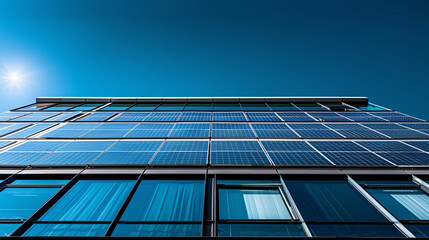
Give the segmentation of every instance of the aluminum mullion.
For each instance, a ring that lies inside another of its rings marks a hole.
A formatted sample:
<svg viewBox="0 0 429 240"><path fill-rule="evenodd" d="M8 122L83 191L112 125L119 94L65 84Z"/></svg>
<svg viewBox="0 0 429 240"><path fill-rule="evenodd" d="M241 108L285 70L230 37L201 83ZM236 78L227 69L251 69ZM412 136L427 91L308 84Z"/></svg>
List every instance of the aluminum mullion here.
<svg viewBox="0 0 429 240"><path fill-rule="evenodd" d="M380 212L400 231L407 237L410 238L415 238L414 234L410 232L407 228L387 210L374 198L364 189L348 175L347 174L347 179L350 184L365 198Z"/></svg>
<svg viewBox="0 0 429 240"><path fill-rule="evenodd" d="M419 178L414 175L412 175L413 182L414 182L420 186L422 190L426 192L428 195L429 193L429 184Z"/></svg>

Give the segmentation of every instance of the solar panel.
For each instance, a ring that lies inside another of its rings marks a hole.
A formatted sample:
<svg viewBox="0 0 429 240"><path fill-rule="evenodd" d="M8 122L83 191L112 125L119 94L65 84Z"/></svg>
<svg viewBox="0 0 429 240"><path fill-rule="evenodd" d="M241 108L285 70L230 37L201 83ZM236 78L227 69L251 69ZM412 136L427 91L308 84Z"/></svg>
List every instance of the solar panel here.
<svg viewBox="0 0 429 240"><path fill-rule="evenodd" d="M261 147L257 141L211 141L211 151L259 151L263 152Z"/></svg>
<svg viewBox="0 0 429 240"><path fill-rule="evenodd" d="M173 141L167 140L162 146L160 150L161 151L171 151L175 152L188 151L194 151L192 152L198 151L202 151L207 152L208 150L208 146L209 142L207 141Z"/></svg>
<svg viewBox="0 0 429 240"><path fill-rule="evenodd" d="M250 151L252 152L241 152L237 151L231 152L213 152L212 150L210 158L210 163L216 165L270 165L270 163L264 152Z"/></svg>
<svg viewBox="0 0 429 240"><path fill-rule="evenodd" d="M300 137L291 130L260 130L256 129L255 131L258 137L261 138L298 138Z"/></svg>
<svg viewBox="0 0 429 240"><path fill-rule="evenodd" d="M89 131L91 130L65 130L55 129L39 137L40 138L78 138Z"/></svg>
<svg viewBox="0 0 429 240"><path fill-rule="evenodd" d="M290 127L295 130L329 130L327 127L320 123L288 123L289 127Z"/></svg>
<svg viewBox="0 0 429 240"><path fill-rule="evenodd" d="M130 132L130 130L110 130L104 129L106 130L92 130L81 136L79 137L82 138L121 138L125 136L126 134Z"/></svg>
<svg viewBox="0 0 429 240"><path fill-rule="evenodd" d="M84 117L77 120L78 121L88 121L99 122L104 121L108 119L117 113L114 112L96 112L89 114Z"/></svg>
<svg viewBox="0 0 429 240"><path fill-rule="evenodd" d="M429 154L421 152L379 152L378 154L384 158L396 164L397 165L429 165Z"/></svg>
<svg viewBox="0 0 429 240"><path fill-rule="evenodd" d="M364 151L366 152L353 152L347 151L349 152L322 152L325 156L331 160L335 165L344 166L381 166L392 165L376 155L370 152Z"/></svg>
<svg viewBox="0 0 429 240"><path fill-rule="evenodd" d="M206 130L210 129L210 123L176 123L173 130Z"/></svg>
<svg viewBox="0 0 429 240"><path fill-rule="evenodd" d="M210 131L209 129L201 130L186 129L180 130L174 130L173 129L168 137L173 138L206 138L210 137Z"/></svg>
<svg viewBox="0 0 429 240"><path fill-rule="evenodd" d="M134 105L136 105L133 103L111 103L111 104L99 110L100 111L124 111L133 106Z"/></svg>
<svg viewBox="0 0 429 240"><path fill-rule="evenodd" d="M79 112L69 112L67 113L61 113L61 114L54 117L50 118L44 121L62 121L69 120L69 119L74 117L80 114Z"/></svg>
<svg viewBox="0 0 429 240"><path fill-rule="evenodd" d="M240 124L232 123L213 123L212 126L212 131L211 136L215 138L254 138L256 137L251 129L250 125L247 123Z"/></svg>
<svg viewBox="0 0 429 240"><path fill-rule="evenodd" d="M207 164L207 152L158 152L150 163L152 165L200 165Z"/></svg>
<svg viewBox="0 0 429 240"><path fill-rule="evenodd" d="M130 130L134 128L139 124L137 123L102 123L102 124L96 127L95 130Z"/></svg>
<svg viewBox="0 0 429 240"><path fill-rule="evenodd" d="M13 132L24 128L28 126L30 126L30 124L13 124L9 125L5 127L0 129L0 136L4 136L5 135Z"/></svg>
<svg viewBox="0 0 429 240"><path fill-rule="evenodd" d="M429 134L429 124L427 123L411 123L407 124L400 124L402 125L419 131L424 133Z"/></svg>
<svg viewBox="0 0 429 240"><path fill-rule="evenodd" d="M312 147L305 142L303 141L263 141L265 140L261 141L261 142L264 147L267 151L315 151Z"/></svg>
<svg viewBox="0 0 429 240"><path fill-rule="evenodd" d="M100 125L102 124L100 123L68 123L58 128L60 130L90 130L95 128Z"/></svg>
<svg viewBox="0 0 429 240"><path fill-rule="evenodd" d="M55 125L55 124L46 123L44 124L36 124L19 131L8 135L2 138L25 138L42 131Z"/></svg>
<svg viewBox="0 0 429 240"><path fill-rule="evenodd" d="M181 113L182 112L152 112L151 114L144 119L144 121L177 121Z"/></svg>
<svg viewBox="0 0 429 240"><path fill-rule="evenodd" d="M268 152L269 155L273 161L275 165L332 165L328 160L318 153L316 152Z"/></svg>
<svg viewBox="0 0 429 240"><path fill-rule="evenodd" d="M194 121L203 122L207 122L211 121L211 113L209 112L183 112L178 121L186 121L190 122Z"/></svg>
<svg viewBox="0 0 429 240"><path fill-rule="evenodd" d="M36 162L32 163L32 165L86 165L88 164L98 156L101 152L54 152Z"/></svg>
<svg viewBox="0 0 429 240"><path fill-rule="evenodd" d="M50 153L48 152L12 152L6 151L8 152L4 152L0 153L0 165L28 165L48 155Z"/></svg>
<svg viewBox="0 0 429 240"><path fill-rule="evenodd" d="M246 114L249 121L253 121L258 122L258 121L267 122L278 122L282 121L275 113L269 112L247 112L244 114Z"/></svg>
<svg viewBox="0 0 429 240"><path fill-rule="evenodd" d="M251 130L250 124L246 123L213 123L212 125L212 129L215 130Z"/></svg>
<svg viewBox="0 0 429 240"><path fill-rule="evenodd" d="M5 113L0 113L0 121L5 121L9 120L13 118L20 117L26 114L27 113L11 112L3 112Z"/></svg>
<svg viewBox="0 0 429 240"><path fill-rule="evenodd" d="M378 121L376 122L383 121L387 121L383 119L372 115L364 112L341 112L337 114L339 114L352 120L359 122L373 122Z"/></svg>
<svg viewBox="0 0 429 240"><path fill-rule="evenodd" d="M153 156L156 152L152 151L153 152L121 152L107 151L109 152L104 152L101 156L97 157L94 161L89 164L91 165L147 165L152 158Z"/></svg>
<svg viewBox="0 0 429 240"><path fill-rule="evenodd" d="M306 114L307 113L301 112L277 112L277 113L284 121L293 122L310 121L317 121Z"/></svg>
<svg viewBox="0 0 429 240"><path fill-rule="evenodd" d="M27 151L31 152L38 151L42 151L51 152L56 150L69 143L71 142L69 141L28 141L11 149L11 151L17 152L22 151Z"/></svg>
<svg viewBox="0 0 429 240"><path fill-rule="evenodd" d="M272 123L266 124L252 123L251 126L256 130L290 130L287 126L286 124L282 123L278 123L270 124Z"/></svg>
<svg viewBox="0 0 429 240"><path fill-rule="evenodd" d="M414 148L402 143L398 141L359 141L357 143L372 151L419 151Z"/></svg>
<svg viewBox="0 0 429 240"><path fill-rule="evenodd" d="M216 122L224 122L233 121L238 122L243 121L247 121L247 120L242 112L213 112L213 121Z"/></svg>
<svg viewBox="0 0 429 240"><path fill-rule="evenodd" d="M380 117L388 121L397 122L412 122L423 121L416 118L409 116L396 112L374 112L370 114Z"/></svg>
<svg viewBox="0 0 429 240"><path fill-rule="evenodd" d="M160 147L163 142L164 141L118 141L110 148L106 151L156 151Z"/></svg>
<svg viewBox="0 0 429 240"><path fill-rule="evenodd" d="M318 112L310 112L312 113L307 113L320 121L350 121L350 120L341 115L338 114L334 112L326 112L322 113Z"/></svg>
<svg viewBox="0 0 429 240"><path fill-rule="evenodd" d="M394 123L364 123L362 124L372 129L379 130L377 131L384 130L402 130L406 129L406 128L398 124Z"/></svg>
<svg viewBox="0 0 429 240"><path fill-rule="evenodd" d="M364 148L351 141L309 141L310 144L320 151L341 151L345 152L354 151L366 151Z"/></svg>
<svg viewBox="0 0 429 240"><path fill-rule="evenodd" d="M17 142L15 141L0 141L0 149L11 144Z"/></svg>
<svg viewBox="0 0 429 240"><path fill-rule="evenodd" d="M153 130L157 129L164 130L171 130L174 126L174 124L172 123L140 123L139 125L134 128L134 130Z"/></svg>
<svg viewBox="0 0 429 240"><path fill-rule="evenodd" d="M424 151L429 152L429 141L416 141L410 142L412 141L407 141L406 143L418 148Z"/></svg>
<svg viewBox="0 0 429 240"><path fill-rule="evenodd" d="M301 130L297 129L299 130L294 130L303 138L343 138L342 136L331 130Z"/></svg>
<svg viewBox="0 0 429 240"><path fill-rule="evenodd" d="M170 134L171 130L167 130L161 129L160 130L156 129L147 129L145 130L133 130L129 132L129 133L125 135L125 138L166 138Z"/></svg>
<svg viewBox="0 0 429 240"><path fill-rule="evenodd" d="M103 151L110 147L116 141L73 141L57 150L58 151L77 151L81 152L90 151L99 151L97 152Z"/></svg>
<svg viewBox="0 0 429 240"><path fill-rule="evenodd" d="M418 138L423 138L421 139L429 138L429 135L412 130L396 124L365 124L365 126L367 126L393 138L398 138L402 139L411 138L409 139Z"/></svg>
<svg viewBox="0 0 429 240"><path fill-rule="evenodd" d="M58 112L35 112L30 114L11 120L12 121L32 121L36 122L37 121L41 121L59 114Z"/></svg>
<svg viewBox="0 0 429 240"><path fill-rule="evenodd" d="M123 112L125 113L121 113L110 120L108 121L120 121L135 122L142 121L151 113L145 112Z"/></svg>
<svg viewBox="0 0 429 240"><path fill-rule="evenodd" d="M387 138L387 137L372 130L358 124L334 124L326 123L326 126L335 130L339 133L343 135L347 138Z"/></svg>

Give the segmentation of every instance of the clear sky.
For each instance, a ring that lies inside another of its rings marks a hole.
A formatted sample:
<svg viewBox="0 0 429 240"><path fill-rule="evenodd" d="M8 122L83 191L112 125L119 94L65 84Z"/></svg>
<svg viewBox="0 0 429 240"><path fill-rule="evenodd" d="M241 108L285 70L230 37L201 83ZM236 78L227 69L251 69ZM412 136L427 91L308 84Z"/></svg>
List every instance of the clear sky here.
<svg viewBox="0 0 429 240"><path fill-rule="evenodd" d="M137 1L115 0L0 0L0 83L0 111L31 103L38 96L167 96L367 96L374 103L429 120L428 100L429 96L429 0L404 0L400 1L390 0L298 0L294 1L280 0L241 1L237 0L167 0ZM15 72L22 80L14 85L4 81L5 75L10 77L10 72Z"/></svg>

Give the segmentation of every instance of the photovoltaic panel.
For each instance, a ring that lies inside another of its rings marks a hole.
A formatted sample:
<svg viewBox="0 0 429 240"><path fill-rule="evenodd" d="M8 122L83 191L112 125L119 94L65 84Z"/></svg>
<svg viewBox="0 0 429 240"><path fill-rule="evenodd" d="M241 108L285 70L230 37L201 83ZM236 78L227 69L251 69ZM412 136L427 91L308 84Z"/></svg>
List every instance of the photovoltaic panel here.
<svg viewBox="0 0 429 240"><path fill-rule="evenodd" d="M314 130L302 129L298 129L294 131L296 132L303 138L343 138L342 136L331 130Z"/></svg>
<svg viewBox="0 0 429 240"><path fill-rule="evenodd" d="M211 136L215 138L254 138L256 137L251 129L250 125L247 123L240 124L232 123L213 123L212 126L212 131Z"/></svg>
<svg viewBox="0 0 429 240"><path fill-rule="evenodd" d="M49 118L59 114L58 112L34 112L32 113L27 115L11 120L12 121L33 121L35 122L45 120Z"/></svg>
<svg viewBox="0 0 429 240"><path fill-rule="evenodd" d="M271 130L259 129L255 129L255 131L258 137L261 138L298 138L300 137L291 130Z"/></svg>
<svg viewBox="0 0 429 240"><path fill-rule="evenodd" d="M273 161L275 165L332 165L328 160L318 153L314 151L312 152L268 152L269 155Z"/></svg>
<svg viewBox="0 0 429 240"><path fill-rule="evenodd" d="M207 164L207 152L158 152L150 163L152 165L202 165Z"/></svg>
<svg viewBox="0 0 429 240"><path fill-rule="evenodd" d="M157 129L148 129L144 130L133 130L129 132L129 133L125 135L125 138L166 138L170 134L171 130Z"/></svg>
<svg viewBox="0 0 429 240"><path fill-rule="evenodd" d="M298 152L305 151L315 151L313 148L304 141L267 141L263 140L261 142L264 147L267 151L300 151Z"/></svg>
<svg viewBox="0 0 429 240"><path fill-rule="evenodd" d="M91 130L67 130L55 129L39 137L40 138L78 138L86 133Z"/></svg>
<svg viewBox="0 0 429 240"><path fill-rule="evenodd" d="M429 154L421 152L380 152L376 153L378 154L382 157L392 162L397 165L429 165Z"/></svg>
<svg viewBox="0 0 429 240"><path fill-rule="evenodd" d="M316 112L311 112L307 114L309 114L320 121L329 121L327 122L334 121L350 121L350 120L334 112L322 112L324 113Z"/></svg>
<svg viewBox="0 0 429 240"><path fill-rule="evenodd" d="M256 130L290 130L287 126L286 124L282 123L272 123L274 124L268 123L269 124L261 123L252 123L251 126Z"/></svg>
<svg viewBox="0 0 429 240"><path fill-rule="evenodd" d="M157 152L151 151L153 152L121 152L109 151L108 152L104 152L101 156L97 157L94 161L89 164L92 165L145 165L149 164L149 162L155 154Z"/></svg>
<svg viewBox="0 0 429 240"><path fill-rule="evenodd" d="M101 123L68 123L56 129L61 130L88 130L95 129L96 127L101 125Z"/></svg>
<svg viewBox="0 0 429 240"><path fill-rule="evenodd" d="M104 121L108 119L117 113L114 112L94 112L84 117L77 120L78 121L86 121L99 122Z"/></svg>
<svg viewBox="0 0 429 240"><path fill-rule="evenodd" d="M412 129L417 130L424 133L429 134L429 123L403 123L399 124L407 127L408 127Z"/></svg>
<svg viewBox="0 0 429 240"><path fill-rule="evenodd" d="M146 117L150 115L150 113L146 112L123 112L108 121L119 121L136 122L143 121Z"/></svg>
<svg viewBox="0 0 429 240"><path fill-rule="evenodd" d="M0 141L0 149L11 144L17 142L15 141Z"/></svg>
<svg viewBox="0 0 429 240"><path fill-rule="evenodd" d="M122 141L124 140L116 142L111 148L110 148L106 151L157 151L163 142L164 141Z"/></svg>
<svg viewBox="0 0 429 240"><path fill-rule="evenodd" d="M30 124L27 124L19 123L17 124L8 124L6 125L8 126L1 128L2 125L4 126L6 124L3 124L1 125L0 126L0 136L4 136L5 135L16 131L24 128L30 126Z"/></svg>
<svg viewBox="0 0 429 240"><path fill-rule="evenodd" d="M232 152L213 152L212 150L210 159L210 163L216 165L270 165L270 163L264 152L258 152L254 151L248 152L240 152L236 151Z"/></svg>
<svg viewBox="0 0 429 240"><path fill-rule="evenodd" d="M316 120L306 114L307 113L301 112L277 112L277 113L284 121L291 122L311 121L316 121Z"/></svg>
<svg viewBox="0 0 429 240"><path fill-rule="evenodd" d="M338 124L326 123L326 127L327 126L332 129L343 135L347 138L387 138L387 137L372 130L358 124L353 123L347 124Z"/></svg>
<svg viewBox="0 0 429 240"><path fill-rule="evenodd" d="M173 130L206 130L210 129L210 123L178 123L174 126Z"/></svg>
<svg viewBox="0 0 429 240"><path fill-rule="evenodd" d="M417 122L422 120L409 116L396 112L374 112L370 114L380 117L388 121L397 122Z"/></svg>
<svg viewBox="0 0 429 240"><path fill-rule="evenodd" d="M91 151L96 151L100 152L105 150L111 146L116 142L114 141L73 141L57 150L58 151L76 151L80 152Z"/></svg>
<svg viewBox="0 0 429 240"><path fill-rule="evenodd" d="M153 112L143 120L146 122L149 121L177 121L179 117L181 114L181 112Z"/></svg>
<svg viewBox="0 0 429 240"><path fill-rule="evenodd" d="M259 151L263 152L261 147L257 141L211 141L211 151Z"/></svg>
<svg viewBox="0 0 429 240"><path fill-rule="evenodd" d="M136 105L133 103L111 103L111 104L97 111L124 111L133 106L134 105Z"/></svg>
<svg viewBox="0 0 429 240"><path fill-rule="evenodd" d="M250 124L246 123L213 123L212 125L212 129L215 130L251 130Z"/></svg>
<svg viewBox="0 0 429 240"><path fill-rule="evenodd" d="M194 121L203 122L207 122L211 121L211 113L209 112L183 112L178 121L187 121L191 122Z"/></svg>
<svg viewBox="0 0 429 240"><path fill-rule="evenodd" d="M409 139L416 138L428 139L429 135L412 130L396 124L392 123L393 124L364 124L364 125L376 130L380 132L393 138L404 139L411 138Z"/></svg>
<svg viewBox="0 0 429 240"><path fill-rule="evenodd" d="M213 121L216 122L224 122L233 121L238 122L243 121L247 121L247 120L242 112L213 112Z"/></svg>
<svg viewBox="0 0 429 240"><path fill-rule="evenodd" d="M174 130L176 129L172 130L168 137L173 138L206 138L210 137L210 130L208 129L202 130L188 129Z"/></svg>
<svg viewBox="0 0 429 240"><path fill-rule="evenodd" d="M88 132L81 136L79 137L82 138L121 138L131 131L129 130L109 130L106 129L102 130L92 130Z"/></svg>
<svg viewBox="0 0 429 240"><path fill-rule="evenodd" d="M32 163L32 165L86 165L88 164L98 156L101 152L54 152L36 162Z"/></svg>
<svg viewBox="0 0 429 240"><path fill-rule="evenodd" d="M275 113L271 112L246 112L247 117L249 120L250 121L259 122L257 121L268 122L280 122L282 121Z"/></svg>
<svg viewBox="0 0 429 240"><path fill-rule="evenodd" d="M341 112L337 114L339 114L352 120L359 122L381 122L386 121L386 120L372 115L364 112Z"/></svg>
<svg viewBox="0 0 429 240"><path fill-rule="evenodd" d="M16 152L6 151L8 152L4 152L0 153L0 165L28 165L48 155L50 153L48 152Z"/></svg>
<svg viewBox="0 0 429 240"><path fill-rule="evenodd" d="M102 123L102 124L98 126L93 130L130 130L134 128L139 124L137 123Z"/></svg>
<svg viewBox="0 0 429 240"><path fill-rule="evenodd" d="M26 114L27 113L13 112L3 112L5 113L0 113L0 121L7 121L13 118L21 117L22 116Z"/></svg>
<svg viewBox="0 0 429 240"><path fill-rule="evenodd" d="M322 152L323 156L324 155L332 161L335 165L344 166L382 166L393 165L388 162L384 160L376 155L370 152L365 151L363 152L353 152L347 151L349 152Z"/></svg>
<svg viewBox="0 0 429 240"><path fill-rule="evenodd" d="M10 151L19 152L25 151L32 152L42 151L47 152L51 152L56 150L64 146L69 143L71 142L69 141L28 141L11 149Z"/></svg>
<svg viewBox="0 0 429 240"><path fill-rule="evenodd" d="M308 143L315 147L317 150L322 151L340 151L344 152L355 151L366 151L364 148L355 143L351 141L309 141Z"/></svg>
<svg viewBox="0 0 429 240"><path fill-rule="evenodd" d="M406 143L418 148L424 151L429 152L429 141L407 141Z"/></svg>
<svg viewBox="0 0 429 240"><path fill-rule="evenodd" d="M169 130L173 129L174 125L174 123L140 123L139 125L135 127L135 130L153 130L157 129L162 130Z"/></svg>
<svg viewBox="0 0 429 240"><path fill-rule="evenodd" d="M414 148L402 143L398 141L360 141L357 143L372 151L398 151L417 151L418 153L418 150Z"/></svg>
<svg viewBox="0 0 429 240"><path fill-rule="evenodd" d="M202 151L207 152L208 150L208 146L209 142L207 141L169 141L169 140L164 143L159 151L170 151L174 152L189 151L195 152L196 151Z"/></svg>
<svg viewBox="0 0 429 240"><path fill-rule="evenodd" d="M2 138L25 138L35 134L51 127L55 125L54 123L41 123L39 124L35 124L29 127L25 128L24 129L13 133L5 136Z"/></svg>
<svg viewBox="0 0 429 240"><path fill-rule="evenodd" d="M78 115L80 115L80 113L78 112L68 112L66 113L62 113L58 115L53 117L46 120L44 121L50 121L48 122L57 121L65 121L70 119Z"/></svg>
<svg viewBox="0 0 429 240"><path fill-rule="evenodd" d="M297 130L328 130L330 129L320 123L287 123L292 129Z"/></svg>

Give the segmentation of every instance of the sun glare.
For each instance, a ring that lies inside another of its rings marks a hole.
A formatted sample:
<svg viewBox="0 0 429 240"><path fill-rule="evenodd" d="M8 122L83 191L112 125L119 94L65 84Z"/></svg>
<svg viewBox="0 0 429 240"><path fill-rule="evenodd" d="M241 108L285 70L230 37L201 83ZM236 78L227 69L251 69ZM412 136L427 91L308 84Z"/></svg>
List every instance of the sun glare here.
<svg viewBox="0 0 429 240"><path fill-rule="evenodd" d="M16 90L23 90L23 89L28 83L31 74L27 71L24 67L16 65L12 66L2 65L4 66L0 66L0 85L4 87L5 89L13 91Z"/></svg>

